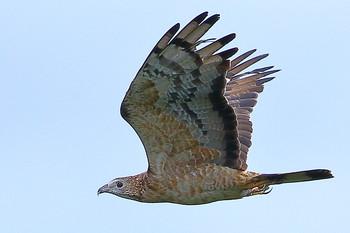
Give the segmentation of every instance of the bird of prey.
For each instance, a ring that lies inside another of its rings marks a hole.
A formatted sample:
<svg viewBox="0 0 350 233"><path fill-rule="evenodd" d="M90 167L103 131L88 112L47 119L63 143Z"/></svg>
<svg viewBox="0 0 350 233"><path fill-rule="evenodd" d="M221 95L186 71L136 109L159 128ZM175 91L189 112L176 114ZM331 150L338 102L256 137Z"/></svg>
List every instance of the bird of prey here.
<svg viewBox="0 0 350 233"><path fill-rule="evenodd" d="M121 105L121 115L135 130L143 143L148 159L148 170L142 174L114 179L99 189L98 194L109 193L117 196L142 202L166 202L191 205L208 203L221 200L239 199L248 196L269 193L269 185L333 178L330 170L320 169L278 174L264 174L248 171L246 162L248 150L251 145L252 124L250 120L250 114L257 101L258 93L262 92L265 83L273 79L270 75L278 71L271 66L248 71L244 70L268 55L266 54L247 59L255 50L249 51L231 60L228 59L238 51L237 47L217 52L236 37L233 33L218 39L201 40L202 36L219 20L219 14L207 18L209 13L205 12L192 19L178 34L179 24L175 25L167 31L155 46L132 82Z"/></svg>

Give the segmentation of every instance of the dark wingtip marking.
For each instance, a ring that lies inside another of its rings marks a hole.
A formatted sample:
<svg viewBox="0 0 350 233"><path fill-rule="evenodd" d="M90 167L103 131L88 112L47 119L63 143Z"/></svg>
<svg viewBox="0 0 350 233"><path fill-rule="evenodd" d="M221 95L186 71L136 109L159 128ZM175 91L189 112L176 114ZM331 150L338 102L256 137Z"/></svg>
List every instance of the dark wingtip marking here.
<svg viewBox="0 0 350 233"><path fill-rule="evenodd" d="M234 33L230 34L221 38L216 41L219 42L223 45L225 45L232 41L236 36L236 35L237 34Z"/></svg>
<svg viewBox="0 0 350 233"><path fill-rule="evenodd" d="M208 13L209 12L203 12L190 21L179 33L170 43L173 44L180 45L189 34L195 30L202 21L207 17ZM195 26L193 25L194 23L195 25Z"/></svg>
<svg viewBox="0 0 350 233"><path fill-rule="evenodd" d="M170 40L176 33L179 29L181 24L177 23L166 32L158 42L152 51L153 52L157 54L161 53L165 47L166 47Z"/></svg>
<svg viewBox="0 0 350 233"><path fill-rule="evenodd" d="M236 53L237 53L238 49L239 48L231 48L233 49L229 49L225 51L221 52L216 55L218 55L224 60L232 56Z"/></svg>
<svg viewBox="0 0 350 233"><path fill-rule="evenodd" d="M213 25L220 19L220 15L219 14L215 14L211 16L202 23L205 24Z"/></svg>
<svg viewBox="0 0 350 233"><path fill-rule="evenodd" d="M195 17L191 22L197 22L198 24L202 22L208 15L208 14L207 10L206 12L204 12Z"/></svg>
<svg viewBox="0 0 350 233"><path fill-rule="evenodd" d="M178 31L180 27L180 23L177 23L166 32L169 33L173 35L175 35L177 31Z"/></svg>

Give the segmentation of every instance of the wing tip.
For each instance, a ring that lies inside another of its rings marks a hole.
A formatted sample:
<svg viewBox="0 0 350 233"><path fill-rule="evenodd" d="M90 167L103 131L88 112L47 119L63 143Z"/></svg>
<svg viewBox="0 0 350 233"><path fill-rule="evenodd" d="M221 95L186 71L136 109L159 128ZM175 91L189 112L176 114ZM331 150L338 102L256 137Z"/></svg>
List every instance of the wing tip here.
<svg viewBox="0 0 350 233"><path fill-rule="evenodd" d="M202 13L195 17L191 22L195 22L199 24L200 23L208 16L208 11L206 11Z"/></svg>
<svg viewBox="0 0 350 233"><path fill-rule="evenodd" d="M214 25L220 18L220 14L215 14L206 19L203 23L204 24Z"/></svg>
<svg viewBox="0 0 350 233"><path fill-rule="evenodd" d="M232 41L234 38L235 40L236 34L234 33L230 33L232 34L229 34L217 40L219 42L221 43L219 44L225 45Z"/></svg>
<svg viewBox="0 0 350 233"><path fill-rule="evenodd" d="M268 82L276 78L274 77L269 77L267 78L259 79L256 81L256 85L259 86L263 85L263 84Z"/></svg>
<svg viewBox="0 0 350 233"><path fill-rule="evenodd" d="M224 60L228 59L229 58L235 54L237 53L238 49L237 47L233 48L232 48L224 51L217 54L218 55Z"/></svg>
<svg viewBox="0 0 350 233"><path fill-rule="evenodd" d="M161 38L157 43L153 49L152 52L158 54L162 52L163 50L168 44L172 37L174 37L174 36L179 29L180 27L180 23L177 23L169 29Z"/></svg>

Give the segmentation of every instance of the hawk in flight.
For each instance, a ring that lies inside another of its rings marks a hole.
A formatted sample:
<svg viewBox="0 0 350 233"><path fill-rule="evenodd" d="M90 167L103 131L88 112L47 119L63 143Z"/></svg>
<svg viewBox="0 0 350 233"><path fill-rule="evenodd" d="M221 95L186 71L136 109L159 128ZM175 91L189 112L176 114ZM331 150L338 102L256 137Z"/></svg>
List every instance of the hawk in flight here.
<svg viewBox="0 0 350 233"><path fill-rule="evenodd" d="M237 48L216 52L235 38L235 34L230 34L217 40L199 40L220 18L217 14L207 18L208 13L204 12L193 19L178 34L179 23L168 30L155 46L132 82L121 105L121 115L136 131L145 148L149 166L146 172L137 175L114 179L99 189L98 194L107 193L142 202L167 202L183 204L202 204L222 200L237 199L253 195L269 193L269 185L325 179L333 177L329 170L321 169L278 174L263 174L247 171L247 155L251 142L252 126L250 115L257 101L258 93L263 92L263 84L273 79L270 75L278 71L271 66L245 71L246 68L266 57L266 54L246 60L255 50L249 51L231 60L228 59L237 52Z"/></svg>

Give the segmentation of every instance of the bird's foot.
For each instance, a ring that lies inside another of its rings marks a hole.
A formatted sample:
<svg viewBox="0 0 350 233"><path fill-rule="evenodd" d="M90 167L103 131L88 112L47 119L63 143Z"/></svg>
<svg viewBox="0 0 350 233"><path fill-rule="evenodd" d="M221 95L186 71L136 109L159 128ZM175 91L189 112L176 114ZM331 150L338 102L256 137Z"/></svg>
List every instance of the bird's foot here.
<svg viewBox="0 0 350 233"><path fill-rule="evenodd" d="M272 191L272 187L271 189L268 185L264 185L260 187L256 187L252 188L250 193L249 196L254 195L263 194L267 194L271 192Z"/></svg>

